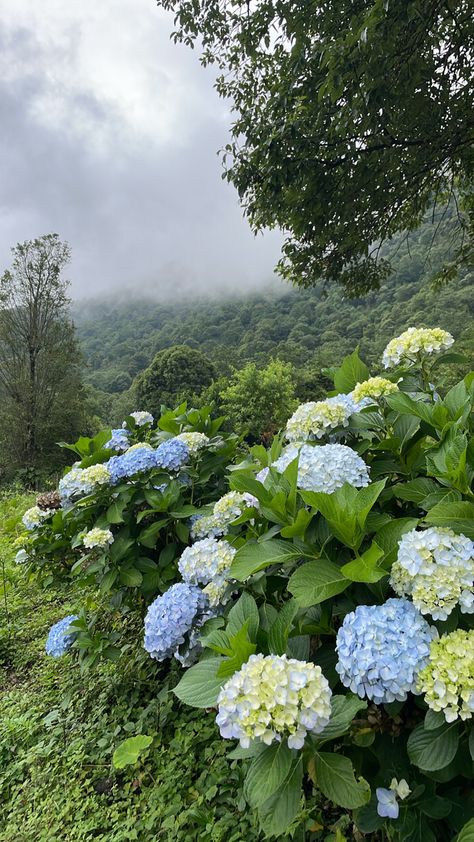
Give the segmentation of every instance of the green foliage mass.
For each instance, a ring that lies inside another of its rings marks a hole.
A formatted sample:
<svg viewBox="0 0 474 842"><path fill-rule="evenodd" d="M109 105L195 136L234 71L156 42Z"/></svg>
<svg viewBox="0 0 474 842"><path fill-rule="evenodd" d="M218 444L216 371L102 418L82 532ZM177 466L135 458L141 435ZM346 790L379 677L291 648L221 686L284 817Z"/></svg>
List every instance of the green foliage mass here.
<svg viewBox="0 0 474 842"><path fill-rule="evenodd" d="M149 301L111 305L97 301L86 302L75 309L75 319L84 354L88 362L87 380L95 390L104 420L114 424L137 407L129 392L111 394L118 376L125 374L132 378L150 363L157 352L175 344L184 344L202 351L212 362L219 376L230 378L234 368L241 368L249 361L264 369L271 357L294 364L296 395L301 400L320 399L330 382L321 375L321 367L338 365L357 343L367 363L376 363L389 340L410 325L441 325L453 333L459 349L472 355L474 348L472 274L466 271L448 286L434 291L429 279L451 247L449 234L442 236L428 254L433 232L427 223L406 238L395 239L388 252L394 272L377 293L351 300L344 297L337 285L324 290L322 282L313 289L287 292L283 294L269 293L225 300L196 299L174 305ZM452 381L461 374L455 367L450 375Z"/></svg>
<svg viewBox="0 0 474 842"><path fill-rule="evenodd" d="M216 374L215 368L208 358L200 351L185 345L176 345L157 353L150 365L136 379L134 386L134 392L138 406L144 406L157 417L160 413L161 406L173 407L185 399L193 402L215 378Z"/></svg>
<svg viewBox="0 0 474 842"><path fill-rule="evenodd" d="M472 44L474 33L472 6L469 0L453 0L449 3L414 0L331 0L264 0L254 5L208 0L159 0L159 5L174 13L175 39L202 49L203 64L215 62L221 73L216 82L217 91L232 102L234 118L224 156L227 178L236 187L253 230L277 227L288 233L279 270L296 284L309 287L322 277L340 282L353 295L375 288L390 270L379 246L396 232L417 227L435 197L442 213L448 208L457 182L465 212L462 222L464 233L472 232L473 217ZM473 252L467 238L458 238L451 257L445 256L445 272L451 276L456 265Z"/></svg>
<svg viewBox="0 0 474 842"><path fill-rule="evenodd" d="M296 406L293 368L291 364L273 360L264 368L258 368L255 363L248 363L240 370L236 372L228 385L224 385L219 394L220 406L228 418L230 426L238 433L247 433L253 441L263 438L268 440L282 427Z"/></svg>

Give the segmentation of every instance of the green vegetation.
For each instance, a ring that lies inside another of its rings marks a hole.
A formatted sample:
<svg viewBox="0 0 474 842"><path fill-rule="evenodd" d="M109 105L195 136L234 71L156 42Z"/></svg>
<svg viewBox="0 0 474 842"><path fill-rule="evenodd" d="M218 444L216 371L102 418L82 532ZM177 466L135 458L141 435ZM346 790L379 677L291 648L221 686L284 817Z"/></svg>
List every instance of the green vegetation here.
<svg viewBox="0 0 474 842"><path fill-rule="evenodd" d="M159 0L159 5L174 13L175 39L202 50L203 64L214 63L221 72L215 87L233 106L232 136L223 153L227 177L236 188L254 231L277 226L287 234L279 269L284 276L300 286L312 286L321 279L338 281L351 293L360 294L377 287L390 269L379 247L394 234L418 226L434 198L443 213L455 201L455 186L465 214L459 214L463 231L444 257L444 276L452 277L461 262L473 256L471 236L474 222L473 188L473 77L472 48L474 25L470 0L439 2L368 0L311 0L263 0L255 5L209 0Z"/></svg>
<svg viewBox="0 0 474 842"><path fill-rule="evenodd" d="M45 656L44 641L51 624L74 609L77 596L67 589L40 589L14 561L13 541L20 530L20 515L35 501L30 495L3 495L0 502L0 549L6 565L6 614L3 583L0 588L1 604L0 752L1 842L82 842L92 839L104 842L199 840L203 842L257 842L261 837L239 791L243 776L241 768L225 759L226 747L216 734L213 715L178 707L168 690L178 679L175 670L165 679L157 666L151 681L124 660L121 664L101 663L90 673L81 673L70 659L55 660ZM143 732L153 737L153 745L136 765L117 773L112 766L113 751L125 738Z"/></svg>
<svg viewBox="0 0 474 842"><path fill-rule="evenodd" d="M137 405L146 406L148 410L158 417L162 405L169 406L175 406L185 399L193 404L206 388L212 383L216 376L215 368L206 356L200 351L185 345L181 346L176 345L170 348L157 353L150 366L143 371L136 379L134 389Z"/></svg>

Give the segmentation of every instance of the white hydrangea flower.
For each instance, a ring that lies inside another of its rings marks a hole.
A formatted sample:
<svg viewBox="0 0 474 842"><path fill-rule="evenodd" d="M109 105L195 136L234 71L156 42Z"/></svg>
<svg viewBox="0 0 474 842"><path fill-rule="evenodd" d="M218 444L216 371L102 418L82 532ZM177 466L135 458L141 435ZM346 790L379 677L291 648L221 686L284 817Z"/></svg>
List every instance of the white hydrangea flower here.
<svg viewBox="0 0 474 842"><path fill-rule="evenodd" d="M27 562L29 558L27 551L23 548L18 551L15 556L15 563L18 564L23 564Z"/></svg>
<svg viewBox="0 0 474 842"><path fill-rule="evenodd" d="M215 503L211 514L195 520L192 525L191 532L193 538L206 537L218 537L226 534L228 526L235 520L240 517L246 508L254 507L257 508L259 504L257 498L250 494L231 491L226 494Z"/></svg>
<svg viewBox="0 0 474 842"><path fill-rule="evenodd" d="M228 587L230 582L223 576L218 576L210 582L203 588L203 592L207 597L209 601L209 607L214 608L224 605L228 602L231 597L231 593ZM226 596L226 592L228 592L227 599Z"/></svg>
<svg viewBox="0 0 474 842"><path fill-rule="evenodd" d="M302 442L313 439L320 439L329 431L338 427L344 427L348 425L350 416L359 409L350 395L340 394L328 399L316 402L308 402L300 405L296 410L287 423L286 432L286 438L291 442Z"/></svg>
<svg viewBox="0 0 474 842"><path fill-rule="evenodd" d="M369 469L363 460L352 448L338 444L330 444L321 446L304 445L300 447L292 446L288 447L272 465L281 474L295 458L299 457L297 486L304 490L324 492L330 494L346 483L356 487L363 487L369 484Z"/></svg>
<svg viewBox="0 0 474 842"><path fill-rule="evenodd" d="M404 778L399 781L395 778L392 778L389 788L396 793L397 796L402 800L403 800L409 796L412 790L410 788L407 782Z"/></svg>
<svg viewBox="0 0 474 842"><path fill-rule="evenodd" d="M356 404L362 405L367 405L372 401L393 393L399 390L398 385L380 376L372 377L361 383L357 383L353 390L350 394Z"/></svg>
<svg viewBox="0 0 474 842"><path fill-rule="evenodd" d="M331 711L331 689L319 666L283 656L257 654L252 656L223 686L218 697L218 713L216 720L222 737L226 739L239 739L241 747L248 748L252 741L261 741L267 745L287 737L289 748L302 749L307 732L316 734L321 732L329 722Z"/></svg>
<svg viewBox="0 0 474 842"><path fill-rule="evenodd" d="M474 612L474 542L462 534L457 534L449 529L433 527L424 530L413 530L405 534L399 542L398 558L392 566L390 583L395 592L401 596L410 596L415 606L424 614L430 614L435 620L445 620L457 604L465 614Z"/></svg>
<svg viewBox="0 0 474 842"><path fill-rule="evenodd" d="M113 543L114 539L112 532L109 529L93 528L83 537L83 545L88 549L97 548L104 548Z"/></svg>
<svg viewBox="0 0 474 842"><path fill-rule="evenodd" d="M464 720L471 719L474 715L474 629L467 631L459 629L444 635L431 643L429 662L418 675L418 692L425 693L425 701L432 710L443 713L447 722L454 722L458 717Z"/></svg>
<svg viewBox="0 0 474 842"><path fill-rule="evenodd" d="M454 339L450 333L440 328L428 329L411 327L389 342L383 353L382 361L385 368L397 367L401 362L415 362L423 355L437 353L447 350L454 343Z"/></svg>
<svg viewBox="0 0 474 842"><path fill-rule="evenodd" d="M137 427L145 426L143 425L147 424L152 424L154 420L154 416L150 413L145 411L136 411L129 414L134 420ZM122 426L124 428L127 426L125 421Z"/></svg>
<svg viewBox="0 0 474 842"><path fill-rule="evenodd" d="M23 525L30 531L40 526L43 521L55 513L55 509L41 509L39 506L35 505L25 512L22 518Z"/></svg>
<svg viewBox="0 0 474 842"><path fill-rule="evenodd" d="M187 447L190 454L195 455L204 447L208 444L210 440L208 436L200 432L184 432L176 436L177 439L183 442Z"/></svg>
<svg viewBox="0 0 474 842"><path fill-rule="evenodd" d="M213 538L205 538L186 548L183 552L178 562L178 568L185 582L192 584L202 584L207 585L215 579L225 577L231 566L236 550L226 541L222 540L218 541Z"/></svg>

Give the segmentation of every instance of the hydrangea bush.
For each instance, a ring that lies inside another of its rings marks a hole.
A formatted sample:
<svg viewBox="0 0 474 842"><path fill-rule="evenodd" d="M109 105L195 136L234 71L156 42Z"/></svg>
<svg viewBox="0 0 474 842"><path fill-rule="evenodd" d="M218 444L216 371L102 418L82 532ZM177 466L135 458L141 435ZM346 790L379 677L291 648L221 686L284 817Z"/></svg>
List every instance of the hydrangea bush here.
<svg viewBox="0 0 474 842"><path fill-rule="evenodd" d="M141 679L160 684L156 661L166 670L178 661L186 668L173 690L182 703L215 711L216 732L233 744L228 762L245 764L244 799L257 812L265 838L318 840L328 801L349 837L415 842L466 841L472 827L472 804L468 798L474 753L474 611L473 598L474 534L474 372L446 392L436 384L438 366L462 360L450 350L454 338L441 329L411 328L388 344L381 363L387 375L371 372L355 352L333 371L334 391L326 400L301 405L268 449L259 445L249 449L233 436L223 436L207 410L187 410L185 405L154 420L144 410L127 417L121 430L109 430L71 446L79 460L59 483L60 509L44 502L45 515L30 510L25 519L25 566L45 581L76 582L78 603L71 650L85 666L98 657L127 657L133 644L142 646ZM101 596L91 617L81 600L81 587L96 588Z"/></svg>

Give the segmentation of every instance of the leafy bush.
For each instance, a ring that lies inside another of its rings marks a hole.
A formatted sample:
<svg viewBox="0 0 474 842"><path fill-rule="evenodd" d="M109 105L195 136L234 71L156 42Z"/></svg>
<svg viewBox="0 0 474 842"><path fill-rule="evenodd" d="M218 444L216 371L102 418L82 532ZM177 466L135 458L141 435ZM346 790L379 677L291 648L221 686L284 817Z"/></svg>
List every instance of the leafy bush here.
<svg viewBox="0 0 474 842"><path fill-rule="evenodd" d="M159 419L157 431L140 415L127 418L125 430L113 432L114 448L133 448L111 458L110 431L76 445L82 473L62 481L62 509L29 512L26 521L32 529L25 545L31 569L46 583L76 579L80 587L100 587L90 619L77 591L79 619L67 627L84 666L104 655L114 660L123 655L152 682L164 681L164 673L139 648L144 622L153 643L148 649L157 660L174 653L183 664L192 664L173 690L178 699L194 708L218 708L217 721L223 738L240 740L228 757L244 764L243 798L256 811L263 834L274 839L305 831L317 840L323 810L334 810L357 839L364 833L395 840L467 839L473 803L467 798L473 758L474 665L472 615L474 608L474 461L473 428L474 372L441 396L434 387L437 366L461 362L449 349L453 338L443 330L410 330L390 343L383 358L388 375L373 377L355 352L333 373L335 393L325 401L301 405L268 450L258 445L229 465L237 442L218 437L205 410L186 412L184 407ZM113 536L84 553L84 537L94 529L110 530ZM179 451L183 431L209 434L209 440L186 436L187 455ZM224 496L223 471L227 463L229 491ZM75 497L64 496L64 489L75 489ZM142 440L153 447L135 447Z"/></svg>

